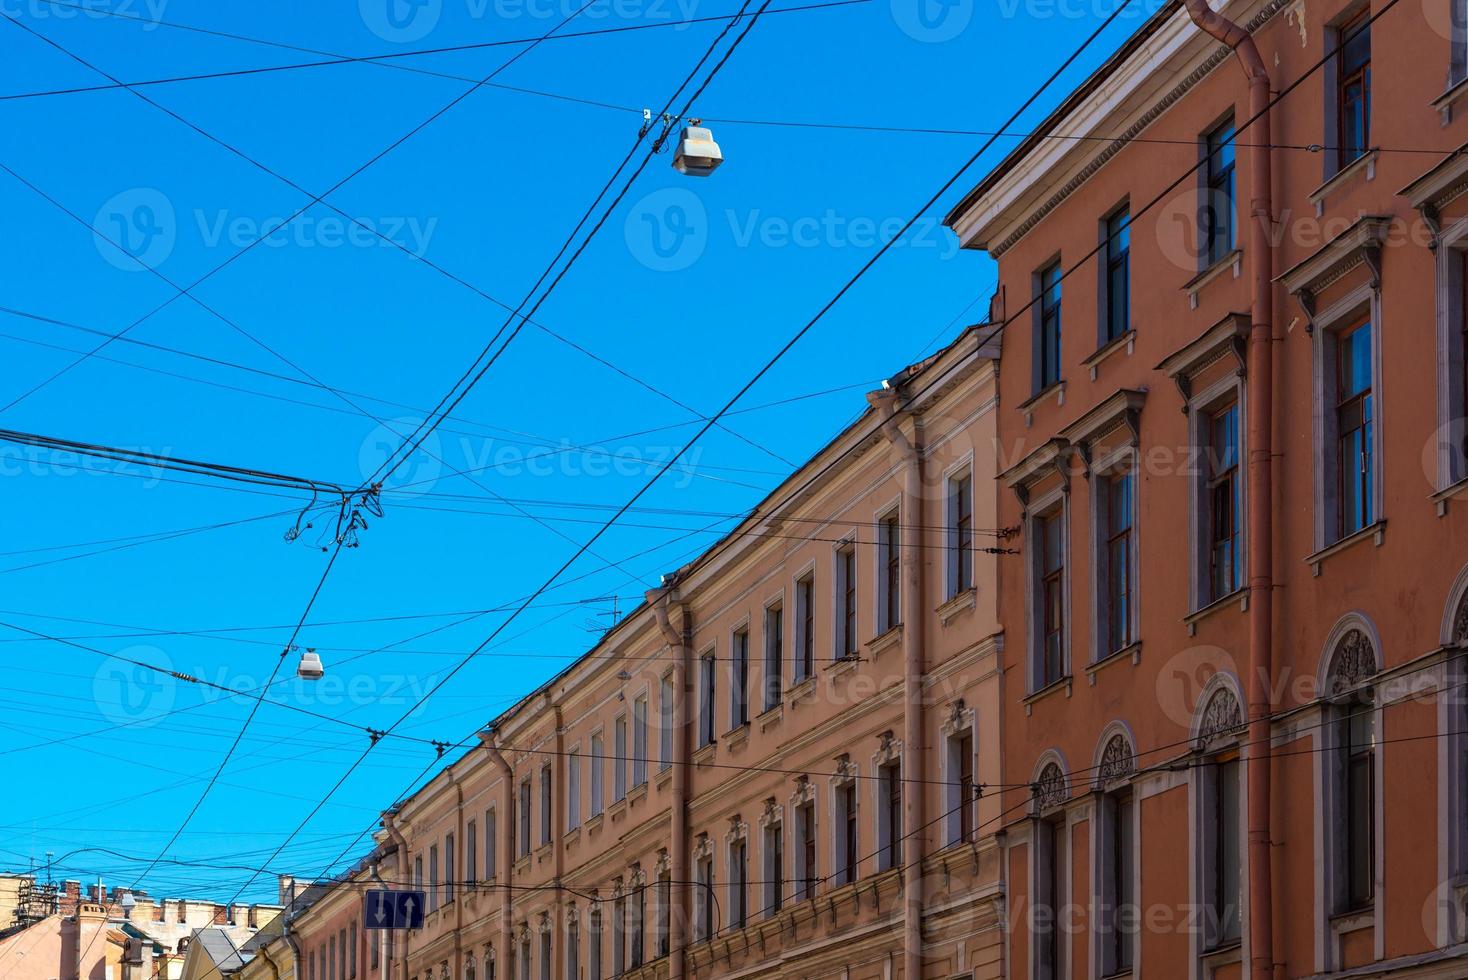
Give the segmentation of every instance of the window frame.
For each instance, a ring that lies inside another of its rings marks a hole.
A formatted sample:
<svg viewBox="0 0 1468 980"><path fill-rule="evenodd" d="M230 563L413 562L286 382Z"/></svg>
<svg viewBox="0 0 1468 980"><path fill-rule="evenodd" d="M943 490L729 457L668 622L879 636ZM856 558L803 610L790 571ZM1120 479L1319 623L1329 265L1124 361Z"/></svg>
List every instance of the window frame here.
<svg viewBox="0 0 1468 980"><path fill-rule="evenodd" d="M1123 200L1100 219L1101 256L1098 265L1098 327L1097 346L1098 350L1121 339L1132 331L1130 241L1132 229L1129 200ZM1115 304L1118 281L1120 278L1122 315L1118 323ZM1119 238L1123 239L1121 248L1114 248L1112 244Z"/></svg>
<svg viewBox="0 0 1468 980"><path fill-rule="evenodd" d="M1128 649L1137 643L1140 620L1138 599L1139 547L1139 453L1129 444L1093 463L1090 470L1092 548L1093 624L1091 663L1097 663ZM1115 495L1119 481L1126 481L1129 496L1124 509L1126 525L1120 529L1113 524ZM1124 577L1124 590L1117 589L1117 548L1123 551L1120 572Z"/></svg>
<svg viewBox="0 0 1468 980"><path fill-rule="evenodd" d="M817 624L815 591L816 583L815 571L813 567L798 574L794 581L796 655L793 661L793 674L796 685L814 677L816 640L815 636Z"/></svg>
<svg viewBox="0 0 1468 980"><path fill-rule="evenodd" d="M950 601L976 588L975 549L975 522L976 518L973 465L971 456L954 466L944 477L945 577L945 599Z"/></svg>
<svg viewBox="0 0 1468 980"><path fill-rule="evenodd" d="M777 600L764 607L762 619L763 627L762 633L764 656L763 708L766 712L781 706L783 696L785 632L783 603Z"/></svg>
<svg viewBox="0 0 1468 980"><path fill-rule="evenodd" d="M1234 114L1230 112L1200 136L1199 150L1202 164L1200 168L1198 233L1199 237L1200 271L1207 270L1224 261L1238 249L1237 130ZM1223 211L1227 221L1215 223L1215 216L1221 212L1217 204L1227 202Z"/></svg>
<svg viewBox="0 0 1468 980"><path fill-rule="evenodd" d="M1316 316L1313 340L1315 491L1319 505L1314 510L1315 547L1318 551L1383 522L1383 434L1381 310L1379 288L1373 283L1364 283L1339 300L1334 306ZM1367 450L1371 464L1367 480L1372 511L1361 528L1342 533L1347 524L1343 521L1339 421L1336 409L1340 408L1338 365L1338 336L1365 328L1369 330L1371 418Z"/></svg>
<svg viewBox="0 0 1468 980"><path fill-rule="evenodd" d="M876 522L876 540L874 577L876 608L876 635L881 636L901 625L902 571L902 538L899 506L895 505L881 513Z"/></svg>
<svg viewBox="0 0 1468 980"><path fill-rule="evenodd" d="M1328 134L1327 178L1345 169L1371 151L1371 108L1372 96L1371 67L1372 63L1370 10L1368 5L1362 5L1339 18L1325 33L1326 42L1333 51L1326 74L1327 93L1325 129ZM1361 91L1356 101L1361 104L1360 146L1350 144L1350 90L1354 84ZM1364 31L1366 54L1364 62L1353 67L1346 60L1351 51L1350 41Z"/></svg>
<svg viewBox="0 0 1468 980"><path fill-rule="evenodd" d="M630 788L634 790L647 784L648 780L648 725L649 695L645 690L634 695L630 717L631 763Z"/></svg>
<svg viewBox="0 0 1468 980"><path fill-rule="evenodd" d="M1057 255L1044 263L1032 273L1033 321L1032 362L1032 394L1036 396L1060 384L1064 379L1063 344L1064 270L1061 263L1061 258Z"/></svg>
<svg viewBox="0 0 1468 980"><path fill-rule="evenodd" d="M699 679L698 732L697 747L701 749L716 743L718 736L716 710L717 685L716 680L717 663L715 647L710 646L699 655Z"/></svg>
<svg viewBox="0 0 1468 980"><path fill-rule="evenodd" d="M1024 517L1028 576L1027 601L1031 626L1030 635L1029 693L1035 693L1068 680L1071 676L1070 635L1070 509L1069 494L1058 489L1032 503ZM1051 675L1048 651L1047 611L1053 590L1058 607L1058 661L1055 674ZM1044 536L1047 523L1055 521L1059 542L1060 567L1053 568L1046 562Z"/></svg>
<svg viewBox="0 0 1468 980"><path fill-rule="evenodd" d="M599 816L605 811L605 741L602 729L598 728L589 735L588 761L589 775L589 794L588 821Z"/></svg>
<svg viewBox="0 0 1468 980"><path fill-rule="evenodd" d="M749 626L747 620L738 625L730 632L730 649L729 668L730 680L729 703L729 731L735 731L749 725L751 716L749 695L750 677L749 648Z"/></svg>

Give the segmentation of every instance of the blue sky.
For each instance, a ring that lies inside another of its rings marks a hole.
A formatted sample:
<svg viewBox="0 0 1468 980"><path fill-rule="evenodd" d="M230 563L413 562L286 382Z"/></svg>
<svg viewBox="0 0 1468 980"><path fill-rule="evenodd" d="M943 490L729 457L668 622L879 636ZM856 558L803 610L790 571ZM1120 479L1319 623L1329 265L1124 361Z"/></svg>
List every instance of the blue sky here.
<svg viewBox="0 0 1468 980"><path fill-rule="evenodd" d="M509 615L500 609L534 590L673 452L782 345L984 140L976 135L904 134L765 125L780 122L993 130L1109 11L1114 0L876 0L837 8L766 15L696 103L728 159L710 180L681 177L657 156L534 320L388 489L384 513L335 564L298 643L320 649L331 683L280 683L271 698L365 726L384 728ZM0 164L0 186L1 428L356 484L445 391L505 319L504 309L318 206L128 332L127 337L43 385L86 350L153 309L205 275L310 199L125 89L8 98L108 82L16 24L0 24ZM21 790L5 819L0 868L93 847L59 862L55 875L130 885L177 829L249 712L249 698L225 697L103 657L101 650L249 691L265 681L322 571L321 523L289 543L297 496L0 444L6 519L0 559L0 777ZM862 392L982 315L994 273L983 256L959 254L936 209L740 402L725 431L711 431L590 554L436 694L400 730L422 738L459 741L594 642L596 630L696 553L862 408ZM672 23L737 10L715 0L597 0L564 31L654 23L657 28L540 43L495 78L500 88L482 87L329 197L333 205L504 303L516 305L636 137L642 107L659 108L723 25ZM78 8L41 0L3 0L1 12L124 82L321 61L330 58L166 25L185 25L354 57L540 36L574 9L560 0L376 0L330 4L118 0ZM145 86L147 97L314 195L333 186L522 48L508 45L366 63L339 64ZM365 735L266 703L188 829L144 882L150 892L230 899L361 752ZM434 757L426 744L382 743L270 869L319 874ZM1149 7L1124 16L1020 125L1033 122L1139 23ZM1004 138L954 190L955 199L1016 141ZM271 900L274 881L262 875L244 899Z"/></svg>

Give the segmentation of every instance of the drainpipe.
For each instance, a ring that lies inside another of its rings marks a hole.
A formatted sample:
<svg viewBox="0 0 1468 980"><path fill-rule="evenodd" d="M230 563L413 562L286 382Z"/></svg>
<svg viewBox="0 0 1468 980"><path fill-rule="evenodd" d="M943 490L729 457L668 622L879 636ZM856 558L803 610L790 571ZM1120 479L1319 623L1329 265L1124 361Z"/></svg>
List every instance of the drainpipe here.
<svg viewBox="0 0 1468 980"><path fill-rule="evenodd" d="M671 907L668 917L669 941L669 980L683 980L686 975L686 924L689 920L688 866L689 860L687 812L689 795L688 714L688 664L689 652L688 631L690 620L687 608L683 607L682 630L671 625L670 606L676 601L674 588L670 586L646 592L646 600L653 610L664 639L672 649L674 706L673 717L672 801L670 811L670 886Z"/></svg>
<svg viewBox="0 0 1468 980"><path fill-rule="evenodd" d="M900 516L909 538L900 558L902 587L901 606L904 670L904 727L901 775L909 783L902 793L903 815L903 892L905 900L903 931L903 977L919 980L923 977L921 920L924 900L922 866L926 833L924 786L926 757L923 684L925 669L922 635L924 550L921 546L924 522L920 451L901 429L898 391L886 387L867 395L869 403L883 416L882 433L902 461Z"/></svg>
<svg viewBox="0 0 1468 980"><path fill-rule="evenodd" d="M563 713L561 705L552 703L551 707L555 720L553 769L552 822L550 838L554 847L553 862L557 900L553 919L557 937L565 937L565 897L564 893L565 855L561 834L566 826L567 788L567 764ZM553 977L564 977L564 942L552 942Z"/></svg>
<svg viewBox="0 0 1468 980"><path fill-rule="evenodd" d="M1205 0L1183 0L1191 19L1206 33L1233 49L1248 80L1251 127L1249 259L1252 271L1251 324L1248 346L1248 475L1249 655L1247 688L1248 708L1248 832L1250 976L1256 980L1274 977L1271 847L1271 728L1273 676L1272 643L1272 462L1273 384L1272 284L1273 251L1271 243L1272 205L1270 87L1269 71L1253 37L1245 28L1214 13Z"/></svg>
<svg viewBox="0 0 1468 980"><path fill-rule="evenodd" d="M454 867L447 869L447 875L454 898L455 918L454 942L455 977L464 977L462 940L464 903L467 893L464 883L474 871L466 866L467 874L460 880ZM463 785L451 765L446 770L448 777L456 792L456 828L455 832L456 852L453 856L455 862L460 862L467 853L465 836L464 801Z"/></svg>
<svg viewBox="0 0 1468 980"><path fill-rule="evenodd" d="M397 826L396 816L392 811L383 815L383 825L396 846L401 873L401 880L412 886L410 853L405 837ZM388 930L388 947L387 954L389 961L396 959L401 965L401 980L408 980L409 972L408 960L409 930ZM401 950L397 948L397 935L401 933ZM392 970L388 969L383 975L390 976Z"/></svg>
<svg viewBox="0 0 1468 980"><path fill-rule="evenodd" d="M497 746L498 732L492 725L480 735L491 760L500 771L502 786L500 817L511 822L505 825L508 832L500 832L496 827L498 840L494 844L501 847L497 868L497 876L501 878L501 916L500 937L496 960L507 971L512 960L511 953L513 942L513 892L511 886L514 856L511 844L515 831L513 804L514 789L512 768Z"/></svg>

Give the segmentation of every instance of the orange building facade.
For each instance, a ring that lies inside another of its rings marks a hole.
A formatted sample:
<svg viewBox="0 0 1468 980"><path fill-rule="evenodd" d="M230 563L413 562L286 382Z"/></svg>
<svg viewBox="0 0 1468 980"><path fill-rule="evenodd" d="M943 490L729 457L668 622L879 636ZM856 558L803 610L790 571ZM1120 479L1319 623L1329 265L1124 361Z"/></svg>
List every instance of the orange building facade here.
<svg viewBox="0 0 1468 980"><path fill-rule="evenodd" d="M1009 787L1002 793L1008 975L1017 978L1468 977L1468 711L1468 536L1464 249L1468 247L1468 65L1462 4L1229 0L1212 13L1204 3L1166 5L948 215L964 246L988 252L1000 266L989 328L1003 338L998 418L999 524L1021 527L1016 556L1001 558L1000 618L1005 628L1002 748Z"/></svg>
<svg viewBox="0 0 1468 980"><path fill-rule="evenodd" d="M972 329L940 353L902 371L869 397L865 411L717 545L675 573L583 657L490 724L482 743L388 813L372 858L291 918L289 939L298 980L580 980L781 975L856 980L912 976L1002 977L1001 862L996 842L1001 784L997 554L1002 548L993 457L998 365ZM429 894L424 928L386 933L367 930L362 892L380 882Z"/></svg>

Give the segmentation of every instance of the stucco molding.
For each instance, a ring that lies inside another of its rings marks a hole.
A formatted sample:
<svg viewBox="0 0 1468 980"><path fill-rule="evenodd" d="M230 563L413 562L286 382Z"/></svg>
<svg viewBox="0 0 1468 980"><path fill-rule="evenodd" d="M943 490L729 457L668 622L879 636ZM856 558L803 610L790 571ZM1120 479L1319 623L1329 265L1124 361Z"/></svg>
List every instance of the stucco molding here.
<svg viewBox="0 0 1468 980"><path fill-rule="evenodd" d="M1041 816L1063 808L1070 800L1071 793L1068 767L1060 750L1052 748L1043 753L1037 762L1032 779L1032 791L1034 795L1032 810L1034 816Z"/></svg>
<svg viewBox="0 0 1468 980"><path fill-rule="evenodd" d="M1448 593L1448 600L1445 606L1440 635L1440 643L1444 646L1468 647L1468 564L1456 576Z"/></svg>
<svg viewBox="0 0 1468 980"><path fill-rule="evenodd" d="M1097 743L1093 759L1094 789L1101 791L1128 780L1136 771L1137 756L1135 739L1128 725L1119 719L1111 722L1103 729Z"/></svg>

